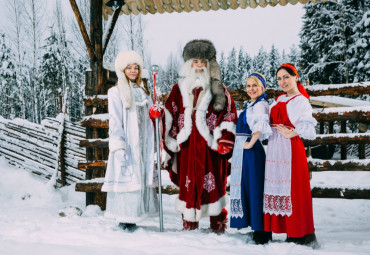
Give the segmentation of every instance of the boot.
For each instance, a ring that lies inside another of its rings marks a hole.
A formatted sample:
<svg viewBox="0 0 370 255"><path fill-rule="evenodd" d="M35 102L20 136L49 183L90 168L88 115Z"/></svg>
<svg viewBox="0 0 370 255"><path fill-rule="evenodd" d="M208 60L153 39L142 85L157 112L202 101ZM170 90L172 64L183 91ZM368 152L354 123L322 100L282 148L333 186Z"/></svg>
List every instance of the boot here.
<svg viewBox="0 0 370 255"><path fill-rule="evenodd" d="M210 216L210 226L211 230L215 233L220 234L224 233L227 227L227 225L226 225L228 221L227 216L228 213L226 209L222 209L221 213L217 216Z"/></svg>
<svg viewBox="0 0 370 255"><path fill-rule="evenodd" d="M193 230L198 229L199 225L199 222L194 222L188 221L184 219L183 215L182 214L183 226L183 230Z"/></svg>
<svg viewBox="0 0 370 255"><path fill-rule="evenodd" d="M253 240L257 245L262 244L262 245L267 243L272 240L272 232L258 231L254 231L253 234Z"/></svg>
<svg viewBox="0 0 370 255"><path fill-rule="evenodd" d="M315 233L311 234L308 234L300 238L300 239L297 243L297 244L302 245L310 246L310 247L314 248L314 249L319 247L319 245L317 241Z"/></svg>
<svg viewBox="0 0 370 255"><path fill-rule="evenodd" d="M129 232L134 232L137 228L136 224L134 223L122 223L122 222L118 224L118 227L122 229L123 230L127 230Z"/></svg>

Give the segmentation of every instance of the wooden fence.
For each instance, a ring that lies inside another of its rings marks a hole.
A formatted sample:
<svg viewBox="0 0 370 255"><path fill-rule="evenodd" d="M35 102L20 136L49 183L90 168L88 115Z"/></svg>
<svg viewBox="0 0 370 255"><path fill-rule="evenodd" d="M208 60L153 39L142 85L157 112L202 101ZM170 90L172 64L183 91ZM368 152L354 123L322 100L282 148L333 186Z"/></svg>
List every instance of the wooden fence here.
<svg viewBox="0 0 370 255"><path fill-rule="evenodd" d="M68 121L55 118L48 118L42 121L40 125L26 121L21 119L9 120L0 117L0 156L4 157L11 164L28 170L44 178L49 179L55 174L56 180L59 185L71 184L86 178L84 171L78 168L79 161L85 160L85 148L80 148L79 141L85 139L85 128Z"/></svg>

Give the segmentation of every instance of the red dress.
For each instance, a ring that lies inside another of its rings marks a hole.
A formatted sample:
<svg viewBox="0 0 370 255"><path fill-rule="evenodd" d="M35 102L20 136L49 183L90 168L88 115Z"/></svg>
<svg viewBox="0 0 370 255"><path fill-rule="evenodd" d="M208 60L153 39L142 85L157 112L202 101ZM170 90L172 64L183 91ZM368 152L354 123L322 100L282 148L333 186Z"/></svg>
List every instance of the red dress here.
<svg viewBox="0 0 370 255"><path fill-rule="evenodd" d="M284 215L285 216L266 213L264 215L264 230L276 233L286 233L290 237L301 237L305 235L314 233L314 225L313 218L312 201L310 184L307 160L305 148L301 139L298 135L290 139L292 156L291 157L291 207L292 213L290 216ZM271 108L270 117L271 124L282 124L294 128L293 125L289 119L287 111L287 104L297 96L295 96L285 102L279 102ZM266 194L265 196L265 207L266 205Z"/></svg>

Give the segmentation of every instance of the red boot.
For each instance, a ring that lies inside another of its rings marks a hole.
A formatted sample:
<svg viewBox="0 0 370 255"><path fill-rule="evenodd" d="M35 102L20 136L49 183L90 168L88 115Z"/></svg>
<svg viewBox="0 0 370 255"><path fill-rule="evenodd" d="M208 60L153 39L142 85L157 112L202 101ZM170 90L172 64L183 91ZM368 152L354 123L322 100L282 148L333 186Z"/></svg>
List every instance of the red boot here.
<svg viewBox="0 0 370 255"><path fill-rule="evenodd" d="M221 213L217 216L210 216L210 226L211 230L215 233L220 234L224 233L227 227L227 225L226 225L228 221L227 216L228 213L226 209L222 209Z"/></svg>
<svg viewBox="0 0 370 255"><path fill-rule="evenodd" d="M183 230L193 230L198 229L199 225L199 222L191 222L184 219L183 215L182 214L183 226Z"/></svg>

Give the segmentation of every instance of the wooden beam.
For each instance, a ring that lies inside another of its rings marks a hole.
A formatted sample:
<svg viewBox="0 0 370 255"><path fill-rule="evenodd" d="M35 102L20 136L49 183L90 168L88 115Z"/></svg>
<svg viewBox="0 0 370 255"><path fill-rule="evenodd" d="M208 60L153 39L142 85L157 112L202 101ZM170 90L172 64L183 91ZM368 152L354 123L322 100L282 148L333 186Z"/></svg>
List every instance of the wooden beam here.
<svg viewBox="0 0 370 255"><path fill-rule="evenodd" d="M105 52L111 36L114 30L114 28L118 19L120 13L122 8L122 6L118 6L120 7L116 9L113 14L112 20L108 28L107 29L107 35L104 42L103 49L103 56Z"/></svg>
<svg viewBox="0 0 370 255"><path fill-rule="evenodd" d="M351 134L341 133L343 134L336 134L341 136L331 136L334 134L322 135L317 135L316 139L312 140L301 139L306 146L322 145L335 144L347 145L348 144L366 144L370 143L370 134L365 133Z"/></svg>
<svg viewBox="0 0 370 255"><path fill-rule="evenodd" d="M108 120L104 120L94 119L90 118L92 119L85 120L81 122L81 124L83 127L96 128L109 128L109 122Z"/></svg>
<svg viewBox="0 0 370 255"><path fill-rule="evenodd" d="M370 190L366 189L362 190L353 189L339 188L323 188L314 187L311 191L312 197L319 198L334 198L355 199L370 199Z"/></svg>
<svg viewBox="0 0 370 255"><path fill-rule="evenodd" d="M89 55L91 61L92 61L97 58L96 57L95 53L88 35L87 32L86 28L83 22L83 20L77 5L75 0L70 0L70 3L76 18L78 24L83 38Z"/></svg>
<svg viewBox="0 0 370 255"><path fill-rule="evenodd" d="M79 146L81 147L85 147L104 148L108 148L108 140L106 139L94 139L92 142L91 139L86 139L88 140L81 140Z"/></svg>
<svg viewBox="0 0 370 255"><path fill-rule="evenodd" d="M361 111L355 110L356 111L340 112L332 112L328 113L322 112L324 113L317 112L319 113L314 113L313 116L318 122L328 122L346 120L358 121L362 121L367 122L365 121L370 121L370 112L365 111Z"/></svg>
<svg viewBox="0 0 370 255"><path fill-rule="evenodd" d="M365 163L367 162L362 163L361 160L352 160L354 161L348 160L330 160L324 161L326 160L322 160L310 159L309 157L308 161L309 171L317 172L326 171L370 171L370 163Z"/></svg>

